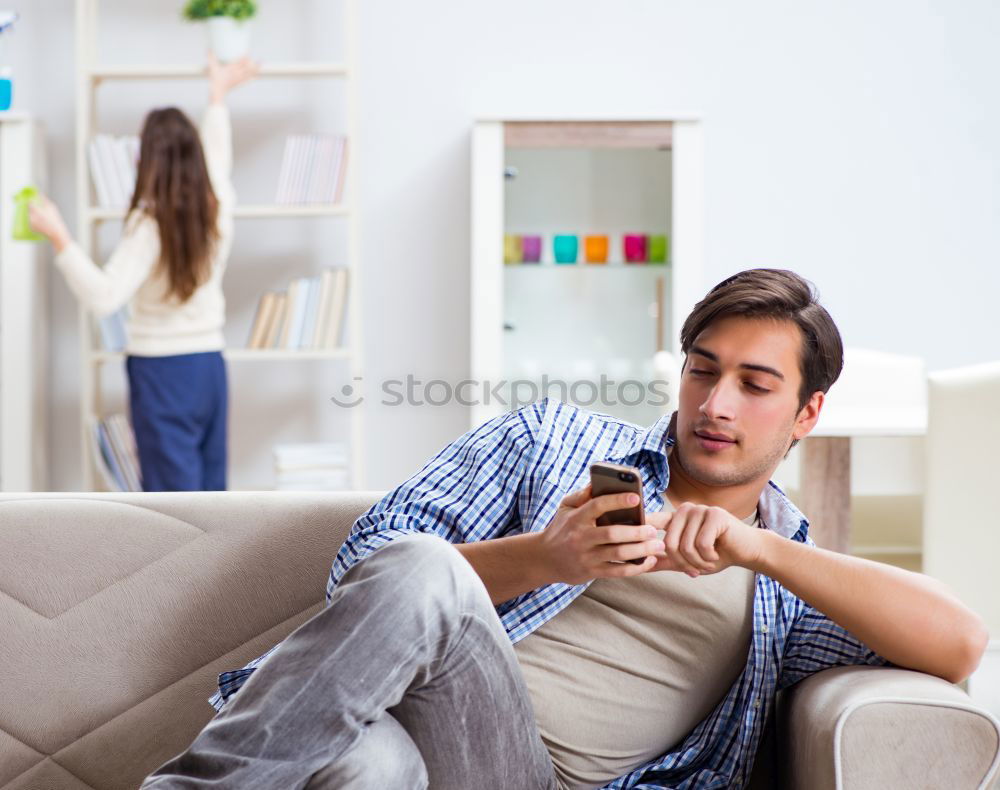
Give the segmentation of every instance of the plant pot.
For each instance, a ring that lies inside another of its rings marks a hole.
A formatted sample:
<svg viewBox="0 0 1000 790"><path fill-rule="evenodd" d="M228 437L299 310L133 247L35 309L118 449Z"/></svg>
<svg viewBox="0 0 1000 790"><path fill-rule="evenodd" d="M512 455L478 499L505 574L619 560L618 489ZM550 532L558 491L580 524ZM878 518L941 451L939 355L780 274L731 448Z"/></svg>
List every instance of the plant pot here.
<svg viewBox="0 0 1000 790"><path fill-rule="evenodd" d="M250 20L237 20L230 17L218 16L207 19L207 24L210 48L221 62L229 62L237 60L248 54L250 42Z"/></svg>

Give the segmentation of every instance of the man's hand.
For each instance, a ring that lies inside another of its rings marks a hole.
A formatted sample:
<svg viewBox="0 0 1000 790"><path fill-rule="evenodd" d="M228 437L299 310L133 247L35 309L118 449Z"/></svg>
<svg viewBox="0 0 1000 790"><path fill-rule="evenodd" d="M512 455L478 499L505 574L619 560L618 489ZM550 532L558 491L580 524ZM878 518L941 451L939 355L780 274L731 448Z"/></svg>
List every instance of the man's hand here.
<svg viewBox="0 0 1000 790"><path fill-rule="evenodd" d="M651 525L629 526L623 525L597 526L596 520L606 512L629 507L637 504L636 494L611 494L592 498L590 485L582 489L571 493L564 497L553 520L539 536L540 549L553 576L553 580L576 585L598 578L635 576L653 569L656 563L655 553L664 551L664 544L656 538L656 527ZM643 564L630 564L625 560L644 558Z"/></svg>
<svg viewBox="0 0 1000 790"><path fill-rule="evenodd" d="M684 502L673 513L647 513L647 521L655 527L665 531L664 538L665 550L650 571L668 570L681 571L694 578L702 574L716 573L732 565L753 568L759 562L762 549L760 529L747 525L722 508Z"/></svg>

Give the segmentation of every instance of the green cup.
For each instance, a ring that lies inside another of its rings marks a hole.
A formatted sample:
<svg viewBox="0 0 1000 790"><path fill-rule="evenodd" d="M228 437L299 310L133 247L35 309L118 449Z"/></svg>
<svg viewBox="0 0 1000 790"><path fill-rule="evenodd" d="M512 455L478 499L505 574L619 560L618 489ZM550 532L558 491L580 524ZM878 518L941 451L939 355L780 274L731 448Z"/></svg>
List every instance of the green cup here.
<svg viewBox="0 0 1000 790"><path fill-rule="evenodd" d="M45 241L45 236L32 230L29 217L29 206L32 201L38 198L38 190L31 186L26 186L14 195L15 207L13 219L12 236L14 240L23 241Z"/></svg>
<svg viewBox="0 0 1000 790"><path fill-rule="evenodd" d="M666 263L669 253L669 236L662 234L658 235L649 235L648 261L652 263Z"/></svg>

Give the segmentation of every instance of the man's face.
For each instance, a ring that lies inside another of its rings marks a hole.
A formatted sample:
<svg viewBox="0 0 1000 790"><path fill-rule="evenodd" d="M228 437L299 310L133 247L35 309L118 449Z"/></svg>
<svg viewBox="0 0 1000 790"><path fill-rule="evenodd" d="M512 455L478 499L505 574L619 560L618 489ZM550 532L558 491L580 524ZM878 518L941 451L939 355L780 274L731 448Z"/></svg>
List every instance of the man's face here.
<svg viewBox="0 0 1000 790"><path fill-rule="evenodd" d="M800 362L803 337L800 328L790 321L732 316L714 322L693 341L682 372L674 454L683 471L694 480L710 486L732 486L767 480L786 453L792 440L803 437L815 424L824 395L818 391L800 413L797 406L801 379ZM713 441L708 434L719 434L728 440Z"/></svg>

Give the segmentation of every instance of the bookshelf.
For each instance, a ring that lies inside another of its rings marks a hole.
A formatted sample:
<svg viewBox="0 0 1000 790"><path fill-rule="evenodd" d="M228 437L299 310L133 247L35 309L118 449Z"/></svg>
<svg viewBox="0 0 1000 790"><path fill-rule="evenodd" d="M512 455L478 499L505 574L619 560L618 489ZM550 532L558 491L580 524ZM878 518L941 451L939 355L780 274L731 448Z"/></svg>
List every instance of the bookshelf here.
<svg viewBox="0 0 1000 790"><path fill-rule="evenodd" d="M28 114L4 111L0 116L0 274L0 490L10 492L48 490L47 370L48 366L47 267L43 258L45 247L41 244L12 240L12 225L14 210L13 195L28 184L45 189L46 171L42 127Z"/></svg>
<svg viewBox="0 0 1000 790"><path fill-rule="evenodd" d="M339 203L294 205L271 203L238 204L233 216L240 221L299 219L344 223L346 227L346 259L349 281L345 322L346 344L340 348L307 350L227 348L222 352L228 363L266 365L330 363L337 366L338 378L348 382L361 378L361 285L356 201L358 170L355 0L344 0L342 20L345 32L346 56L343 61L290 61L266 60L260 63L259 80L334 80L344 84L349 148L348 182L343 198ZM97 206L88 164L88 144L100 130L97 96L99 87L110 82L148 82L205 79L205 66L201 63L159 63L127 65L102 65L97 51L99 17L98 0L75 0L77 91L76 135L77 237L82 247L100 262L98 231L103 224L123 220L123 210ZM85 488L96 491L102 481L91 449L93 420L104 415L102 405L102 367L123 362L124 353L101 350L94 317L81 307L79 318L81 345L81 388L80 423L81 458ZM349 423L350 486L356 489L364 487L363 407L354 407L340 416ZM230 408L230 437L241 430L236 409ZM260 370L261 377L281 376L280 371Z"/></svg>

